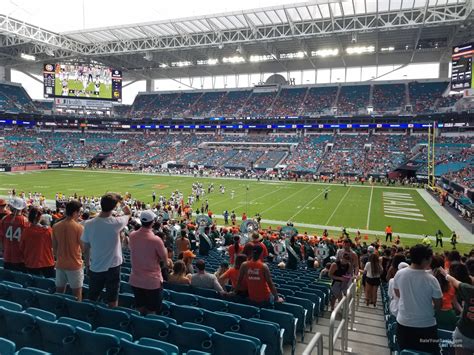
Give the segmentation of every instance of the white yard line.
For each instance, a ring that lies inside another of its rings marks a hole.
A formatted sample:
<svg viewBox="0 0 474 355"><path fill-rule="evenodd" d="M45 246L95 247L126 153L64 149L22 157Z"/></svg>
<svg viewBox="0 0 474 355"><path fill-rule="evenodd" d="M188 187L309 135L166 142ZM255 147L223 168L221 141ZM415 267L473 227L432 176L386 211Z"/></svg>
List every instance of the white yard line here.
<svg viewBox="0 0 474 355"><path fill-rule="evenodd" d="M301 213L305 208L313 202L313 201L324 193L324 190L323 190L318 194L316 196L303 206L302 205L301 209L288 219L288 221L292 221L294 217L295 217Z"/></svg>
<svg viewBox="0 0 474 355"><path fill-rule="evenodd" d="M298 193L302 191L302 190L299 190L289 195L286 198L281 200L275 204L266 209L261 212L260 211L260 215L264 215L262 214L272 209L276 206L280 204L289 199ZM303 190L306 189L310 187L311 186L308 186L303 189ZM285 223L286 225L286 222Z"/></svg>
<svg viewBox="0 0 474 355"><path fill-rule="evenodd" d="M369 229L370 219L371 209L373 193L373 185L372 187L370 197L368 211L367 219L366 228Z"/></svg>
<svg viewBox="0 0 474 355"><path fill-rule="evenodd" d="M346 197L347 195L350 191L352 187L351 185L344 195L340 201L327 221L326 223L327 225L335 214L338 209Z"/></svg>
<svg viewBox="0 0 474 355"><path fill-rule="evenodd" d="M430 193L425 190L418 190L419 194L432 209L435 213L446 225L451 231L455 231L458 237L458 242L465 243L474 244L474 234L470 231L463 225L450 213L434 199Z"/></svg>

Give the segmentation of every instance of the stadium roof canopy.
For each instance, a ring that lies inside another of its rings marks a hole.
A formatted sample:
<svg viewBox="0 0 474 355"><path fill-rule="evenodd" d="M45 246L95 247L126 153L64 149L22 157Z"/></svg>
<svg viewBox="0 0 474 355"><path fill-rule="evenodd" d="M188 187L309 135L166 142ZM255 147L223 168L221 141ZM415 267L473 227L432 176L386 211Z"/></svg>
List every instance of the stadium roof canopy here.
<svg viewBox="0 0 474 355"><path fill-rule="evenodd" d="M403 65L420 62L449 62L452 45L473 41L474 37L473 14L473 0L318 0L304 3L204 16L60 33L56 33L0 14L0 65L40 75L41 67L38 63L69 61L97 61L125 71L124 76L128 80L268 72L282 72L307 69L397 64ZM34 55L34 61L27 61L20 58L21 54Z"/></svg>

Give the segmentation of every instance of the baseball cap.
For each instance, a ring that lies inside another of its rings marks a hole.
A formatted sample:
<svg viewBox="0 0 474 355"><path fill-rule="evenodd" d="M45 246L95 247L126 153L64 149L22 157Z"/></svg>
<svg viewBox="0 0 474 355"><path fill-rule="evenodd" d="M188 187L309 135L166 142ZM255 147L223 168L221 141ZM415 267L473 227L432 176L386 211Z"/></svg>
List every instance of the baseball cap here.
<svg viewBox="0 0 474 355"><path fill-rule="evenodd" d="M371 254L375 252L375 250L374 246L370 245L367 249L368 253Z"/></svg>
<svg viewBox="0 0 474 355"><path fill-rule="evenodd" d="M188 250L187 250L183 252L183 258L195 258L196 256L192 251Z"/></svg>
<svg viewBox="0 0 474 355"><path fill-rule="evenodd" d="M149 210L146 210L140 213L140 221L143 223L153 222L155 220L157 216L156 215L153 211Z"/></svg>
<svg viewBox="0 0 474 355"><path fill-rule="evenodd" d="M7 205L7 201L4 199L0 199L0 206L6 206Z"/></svg>
<svg viewBox="0 0 474 355"><path fill-rule="evenodd" d="M405 262L401 262L398 266L398 270L400 270L409 266L409 264Z"/></svg>

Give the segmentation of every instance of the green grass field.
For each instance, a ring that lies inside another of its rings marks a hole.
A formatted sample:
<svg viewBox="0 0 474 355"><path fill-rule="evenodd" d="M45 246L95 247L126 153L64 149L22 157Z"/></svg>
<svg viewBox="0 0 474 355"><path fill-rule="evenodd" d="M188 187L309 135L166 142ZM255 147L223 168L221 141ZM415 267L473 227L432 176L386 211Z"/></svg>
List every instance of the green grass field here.
<svg viewBox="0 0 474 355"><path fill-rule="evenodd" d="M377 186L373 187L357 185L346 186L330 184L301 183L224 179L183 177L85 170L70 170L66 169L13 173L1 173L0 178L0 195L7 195L9 190L15 187L17 191L34 192L39 191L52 201L58 191L66 195L92 195L99 196L108 191L123 193L129 192L136 198L148 203L152 201L152 191L156 191L158 197L162 195L168 197L173 190L180 190L186 196L190 193L192 182L201 181L206 189L209 183L214 183L215 191L206 197L209 201L210 209L217 215L221 215L224 210L234 210L239 217L245 210L250 217L259 212L263 219L262 225L276 227L290 221L294 222L299 232L320 233L325 226L330 227L330 235L339 236L341 227L369 230L369 242L377 236L383 240L385 226L391 224L395 234L434 235L437 229L441 229L447 238L450 234L449 229L419 194L416 189L389 188ZM402 244L411 245L417 242L419 238L411 236L402 237ZM465 252L473 246L459 244L458 249ZM225 195L218 192L220 183L226 187ZM324 200L324 191L327 187L329 191L328 200ZM397 211L392 208L401 202L403 206ZM233 200L230 195L233 189L236 193ZM200 203L194 203L193 209L200 207ZM222 218L217 218L218 222L222 223Z"/></svg>
<svg viewBox="0 0 474 355"><path fill-rule="evenodd" d="M111 85L106 85L101 82L99 92L99 96L93 95L88 96L81 94L77 97L86 97L106 99L111 99L112 92ZM82 82L73 80L68 80L68 88L76 90L84 90L84 86L83 86ZM55 96L62 96L62 83L60 79L56 77L55 82ZM94 89L94 83L90 82L87 86L86 91L93 93ZM76 97L78 96L70 95L72 97Z"/></svg>

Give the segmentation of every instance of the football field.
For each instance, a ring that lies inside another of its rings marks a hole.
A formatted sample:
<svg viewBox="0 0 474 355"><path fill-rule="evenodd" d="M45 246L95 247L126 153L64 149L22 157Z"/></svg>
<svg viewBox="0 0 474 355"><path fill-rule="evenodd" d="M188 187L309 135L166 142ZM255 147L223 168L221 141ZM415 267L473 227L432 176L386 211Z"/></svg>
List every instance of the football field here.
<svg viewBox="0 0 474 355"><path fill-rule="evenodd" d="M433 235L439 229L443 232L445 237L449 237L451 231L421 196L418 190L410 188L394 188L378 186L347 185L264 181L166 176L135 173L82 170L46 170L17 173L1 173L0 178L0 195L8 195L8 191L15 187L18 192L42 192L49 200L54 200L55 194L60 192L66 195L77 195L99 196L108 191L124 194L128 191L135 198L148 203L152 202L152 191L156 192L157 198L161 195L169 197L172 191L179 190L187 197L191 192L192 182L202 182L206 192L209 183L214 183L214 191L193 205L193 210L200 208L203 200L208 199L210 210L216 215L222 215L224 210L235 211L239 217L245 211L249 217L259 212L265 224L277 226L288 221L294 222L300 232L320 230L327 226L333 231L340 231L342 227L371 231L371 234L382 234L387 225L392 225L394 234ZM225 185L225 194L219 193L220 184ZM323 199L326 188L328 192L328 199ZM234 190L234 199L230 197Z"/></svg>

